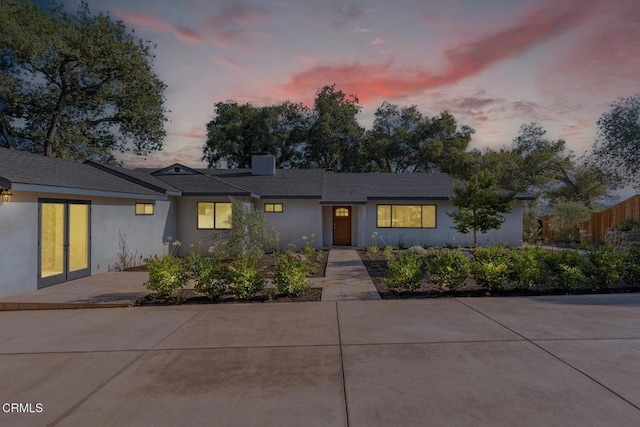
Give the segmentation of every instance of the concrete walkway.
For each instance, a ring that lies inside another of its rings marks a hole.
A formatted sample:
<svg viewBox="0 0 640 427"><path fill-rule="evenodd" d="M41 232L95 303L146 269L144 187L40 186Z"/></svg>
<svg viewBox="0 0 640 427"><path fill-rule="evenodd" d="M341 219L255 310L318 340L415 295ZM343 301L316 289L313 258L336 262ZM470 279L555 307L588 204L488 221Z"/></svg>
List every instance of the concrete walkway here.
<svg viewBox="0 0 640 427"><path fill-rule="evenodd" d="M137 299L149 293L144 284L148 278L148 272L114 272L112 273L103 273L44 288L0 299L0 311L9 310L54 309L71 308L88 308L121 307L133 306Z"/></svg>
<svg viewBox="0 0 640 427"><path fill-rule="evenodd" d="M640 294L611 295L510 298L452 298L432 300L364 301L164 307L139 307L92 310L0 311L0 403L21 403L33 413L0 411L0 426L54 426L148 426L203 425L228 426L555 426L640 426Z"/></svg>
<svg viewBox="0 0 640 427"><path fill-rule="evenodd" d="M351 300L379 300L380 296L357 252L353 249L338 249L332 248L329 253L327 265L324 278L319 278L309 279L313 287L322 287L322 301L325 302Z"/></svg>

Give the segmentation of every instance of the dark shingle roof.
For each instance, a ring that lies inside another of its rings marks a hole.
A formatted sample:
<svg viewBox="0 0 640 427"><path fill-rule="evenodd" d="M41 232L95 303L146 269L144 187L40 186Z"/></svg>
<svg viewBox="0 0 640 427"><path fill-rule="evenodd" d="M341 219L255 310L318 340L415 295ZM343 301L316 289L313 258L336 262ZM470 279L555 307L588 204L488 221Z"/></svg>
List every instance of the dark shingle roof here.
<svg viewBox="0 0 640 427"><path fill-rule="evenodd" d="M86 164L115 174L121 177L157 191L166 192L176 192L180 190L166 183L145 171L128 169L116 166L96 163L87 160Z"/></svg>
<svg viewBox="0 0 640 427"><path fill-rule="evenodd" d="M175 188L179 189L185 196L194 195L226 195L247 196L252 195L250 191L242 187L237 186L232 183L228 183L215 177L199 173L192 175L161 175L157 176L158 179Z"/></svg>
<svg viewBox="0 0 640 427"><path fill-rule="evenodd" d="M323 169L281 169L277 170L275 175L271 176L253 176L250 169L237 169L233 170L211 169L203 169L199 171L207 175L215 177L224 182L244 188L253 193L259 195L264 198L292 197L299 198L322 198L323 179L325 172Z"/></svg>
<svg viewBox="0 0 640 427"><path fill-rule="evenodd" d="M55 187L141 195L159 196L163 194L89 165L47 157L5 148L0 148L0 179L12 184L20 184Z"/></svg>
<svg viewBox="0 0 640 427"><path fill-rule="evenodd" d="M450 176L442 173L421 173L401 174L379 173L339 173L327 172L325 176L322 203L363 203L369 200L400 199L447 199L454 195L452 188L456 181Z"/></svg>

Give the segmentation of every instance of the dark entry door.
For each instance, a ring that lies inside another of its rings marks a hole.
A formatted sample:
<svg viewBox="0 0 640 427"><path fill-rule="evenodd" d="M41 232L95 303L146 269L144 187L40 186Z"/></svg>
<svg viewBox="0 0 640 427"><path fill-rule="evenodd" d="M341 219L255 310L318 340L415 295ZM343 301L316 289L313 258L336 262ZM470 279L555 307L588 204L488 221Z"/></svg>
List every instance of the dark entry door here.
<svg viewBox="0 0 640 427"><path fill-rule="evenodd" d="M351 246L351 207L333 207L333 221L334 225L333 232L333 245L342 246Z"/></svg>

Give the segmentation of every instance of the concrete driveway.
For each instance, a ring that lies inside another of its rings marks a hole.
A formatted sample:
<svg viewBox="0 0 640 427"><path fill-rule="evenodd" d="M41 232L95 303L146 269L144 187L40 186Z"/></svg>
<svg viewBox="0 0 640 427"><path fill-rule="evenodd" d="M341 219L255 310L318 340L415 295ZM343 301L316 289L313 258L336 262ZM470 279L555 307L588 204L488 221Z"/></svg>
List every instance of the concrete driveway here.
<svg viewBox="0 0 640 427"><path fill-rule="evenodd" d="M82 425L342 426L477 425L500 426L604 425L640 426L640 295L607 295L523 298L482 298L399 301L352 301L313 303L118 308L98 310L0 311L0 426ZM24 404L13 407L33 413L13 413L11 403Z"/></svg>

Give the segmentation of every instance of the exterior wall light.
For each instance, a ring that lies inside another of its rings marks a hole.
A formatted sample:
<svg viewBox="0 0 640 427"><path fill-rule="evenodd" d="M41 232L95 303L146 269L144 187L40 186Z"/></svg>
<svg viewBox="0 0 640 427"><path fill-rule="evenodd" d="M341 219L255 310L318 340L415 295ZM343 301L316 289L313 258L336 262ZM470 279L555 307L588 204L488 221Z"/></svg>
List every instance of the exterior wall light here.
<svg viewBox="0 0 640 427"><path fill-rule="evenodd" d="M1 201L4 202L8 202L12 200L13 194L9 189L3 188L0 192Z"/></svg>

